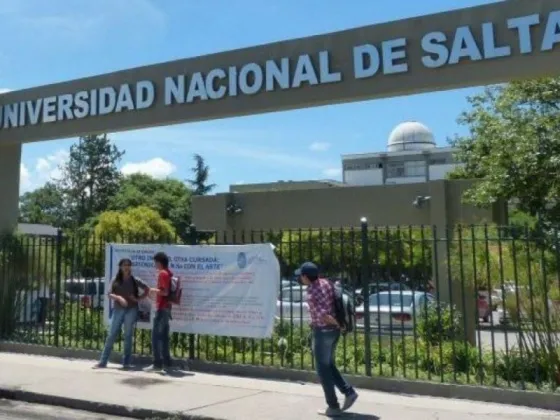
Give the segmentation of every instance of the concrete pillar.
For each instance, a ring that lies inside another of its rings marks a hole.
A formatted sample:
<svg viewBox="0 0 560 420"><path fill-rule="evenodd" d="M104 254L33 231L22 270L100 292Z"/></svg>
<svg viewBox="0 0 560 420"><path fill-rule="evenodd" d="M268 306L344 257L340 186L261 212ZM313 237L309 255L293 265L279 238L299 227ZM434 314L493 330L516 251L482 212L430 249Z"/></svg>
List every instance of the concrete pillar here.
<svg viewBox="0 0 560 420"><path fill-rule="evenodd" d="M386 155L382 155L381 157L382 167L382 184L384 185L386 184L387 176L387 170L388 160Z"/></svg>
<svg viewBox="0 0 560 420"><path fill-rule="evenodd" d="M443 302L452 303L463 315L463 326L467 340L472 344L476 346L476 302L472 283L473 279L464 278L462 282L460 277L450 278L450 259L449 250L452 246L454 237L454 226L456 222L450 213L447 204L447 195L446 191L447 181L443 180L429 182L431 198L429 202L431 224L435 227L436 239L433 252L434 282L438 299ZM464 261L465 265L472 262Z"/></svg>
<svg viewBox="0 0 560 420"><path fill-rule="evenodd" d="M430 160L431 155L430 151L424 151L423 154L424 159L425 163L425 178L426 182L429 182L430 180L430 175L429 171L430 167Z"/></svg>
<svg viewBox="0 0 560 420"><path fill-rule="evenodd" d="M0 144L0 234L3 233L13 232L17 226L19 214L19 196L20 172L22 145L20 143Z"/></svg>

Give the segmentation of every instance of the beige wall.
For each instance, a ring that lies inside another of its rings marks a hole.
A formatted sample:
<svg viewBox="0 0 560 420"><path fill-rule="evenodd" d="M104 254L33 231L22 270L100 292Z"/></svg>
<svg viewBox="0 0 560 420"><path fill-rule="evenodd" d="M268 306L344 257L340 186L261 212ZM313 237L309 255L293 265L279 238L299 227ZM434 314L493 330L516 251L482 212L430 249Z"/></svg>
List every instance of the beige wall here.
<svg viewBox="0 0 560 420"><path fill-rule="evenodd" d="M198 229L211 230L247 230L301 228L342 227L359 226L361 217L366 217L370 224L389 225L436 225L443 226L460 222L469 223L497 220L493 210L476 208L462 204L460 196L473 182L456 180L442 180L425 183L399 185L344 187L324 189L296 190L226 194L193 198L193 221ZM226 206L233 201L243 209L242 213L235 215L227 215ZM416 208L412 204L416 196L431 196L430 201L426 202L422 208Z"/></svg>

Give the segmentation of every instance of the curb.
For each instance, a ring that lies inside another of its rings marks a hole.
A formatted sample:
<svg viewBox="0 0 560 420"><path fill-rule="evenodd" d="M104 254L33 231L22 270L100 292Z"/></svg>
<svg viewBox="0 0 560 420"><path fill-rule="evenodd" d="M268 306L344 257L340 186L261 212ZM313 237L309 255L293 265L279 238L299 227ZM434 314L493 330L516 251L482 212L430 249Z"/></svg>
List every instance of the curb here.
<svg viewBox="0 0 560 420"><path fill-rule="evenodd" d="M484 386L449 384L407 379L388 378L376 376L372 377L345 375L355 387L374 391L407 395L426 396L439 398L467 400L556 411L560 411L560 393L552 393L488 387ZM271 380L310 383L317 383L317 378L314 372L284 368L211 362L207 362L199 360L184 360L190 371L218 375L245 377ZM100 352L89 350L59 348L40 345L24 344L0 340L0 352L6 352L71 359L92 360L98 359ZM136 356L135 361L139 363L150 362L148 356ZM114 351L110 360L119 363L120 355Z"/></svg>
<svg viewBox="0 0 560 420"><path fill-rule="evenodd" d="M163 420L224 420L217 418L198 415L194 414L166 412L161 411L135 408L122 405L117 405L64 397L50 395L14 389L10 389L0 388L0 399L16 401L20 401L28 403L55 406L119 417L140 419Z"/></svg>

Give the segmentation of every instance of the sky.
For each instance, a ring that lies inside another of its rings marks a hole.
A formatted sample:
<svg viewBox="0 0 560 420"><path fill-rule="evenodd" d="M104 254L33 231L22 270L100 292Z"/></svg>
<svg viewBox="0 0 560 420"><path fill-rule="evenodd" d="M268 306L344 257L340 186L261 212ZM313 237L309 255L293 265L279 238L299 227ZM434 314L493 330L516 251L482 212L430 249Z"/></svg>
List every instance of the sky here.
<svg viewBox="0 0 560 420"><path fill-rule="evenodd" d="M487 3L480 0L413 0L336 2L332 0L204 0L0 0L0 70L0 91L20 89L106 73L118 70L278 41L330 32ZM455 122L460 113L468 108L467 97L478 89L459 90L321 107L111 134L110 138L125 152L120 168L123 173L144 172L159 178L172 177L185 180L190 177L194 153L202 154L211 169L211 182L217 184L216 192L227 191L230 184L316 179L341 179L341 155L384 151L389 133L400 122L413 120L420 121L432 129L438 145L445 146L448 138L466 131ZM59 166L67 159L69 147L78 139L67 139L23 145L20 192L30 191L60 176Z"/></svg>

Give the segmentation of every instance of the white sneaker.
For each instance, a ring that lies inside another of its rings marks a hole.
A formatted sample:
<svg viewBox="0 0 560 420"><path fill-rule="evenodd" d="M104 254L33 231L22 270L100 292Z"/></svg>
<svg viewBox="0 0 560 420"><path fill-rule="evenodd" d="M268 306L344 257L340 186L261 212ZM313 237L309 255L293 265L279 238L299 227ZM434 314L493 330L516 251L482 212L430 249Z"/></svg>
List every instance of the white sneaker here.
<svg viewBox="0 0 560 420"><path fill-rule="evenodd" d="M149 367L144 369L145 372L154 373L162 373L164 372L163 368L154 366L154 365L149 366Z"/></svg>

